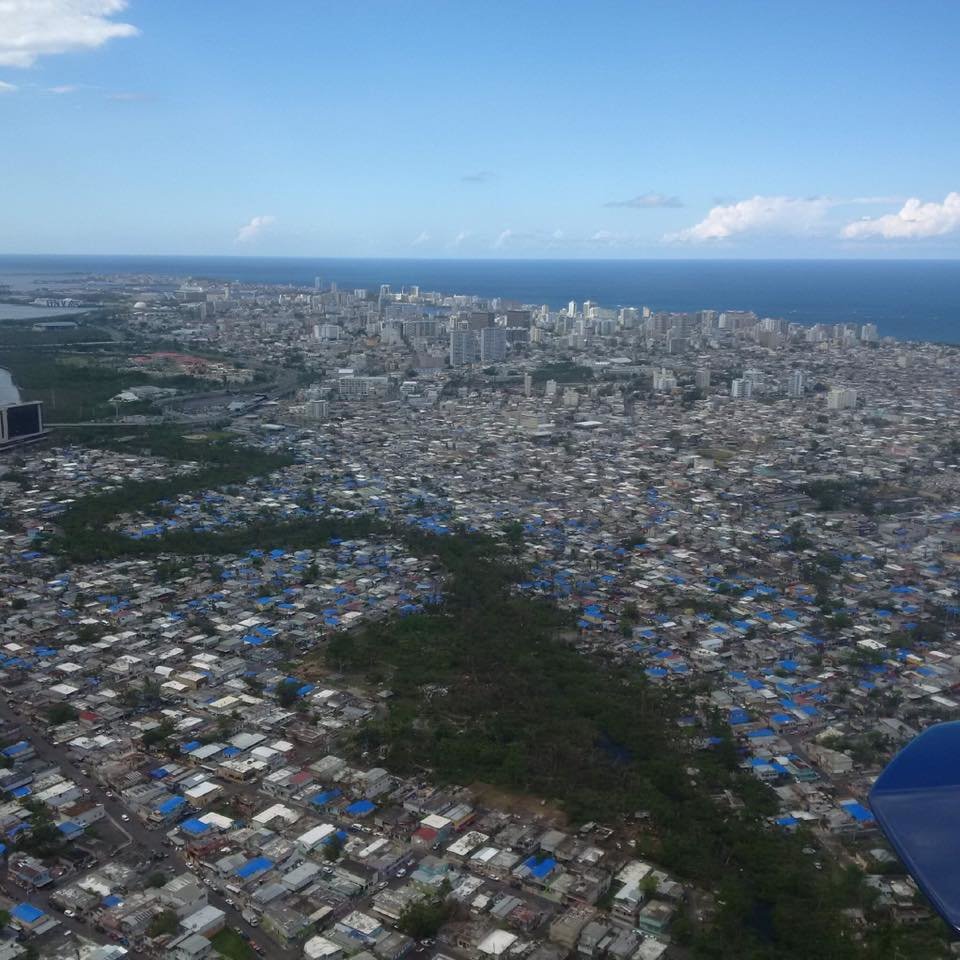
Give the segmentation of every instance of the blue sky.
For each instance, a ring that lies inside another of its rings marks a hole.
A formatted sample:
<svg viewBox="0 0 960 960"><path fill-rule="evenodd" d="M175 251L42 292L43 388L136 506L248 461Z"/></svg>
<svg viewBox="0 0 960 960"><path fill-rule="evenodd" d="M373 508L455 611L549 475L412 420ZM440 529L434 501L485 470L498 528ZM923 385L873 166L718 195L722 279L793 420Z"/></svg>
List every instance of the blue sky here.
<svg viewBox="0 0 960 960"><path fill-rule="evenodd" d="M804 3L566 0L323 0L7 0L0 23L0 252L512 257L960 257L960 59L956 54L960 4L915 0L911 3L808 0Z"/></svg>

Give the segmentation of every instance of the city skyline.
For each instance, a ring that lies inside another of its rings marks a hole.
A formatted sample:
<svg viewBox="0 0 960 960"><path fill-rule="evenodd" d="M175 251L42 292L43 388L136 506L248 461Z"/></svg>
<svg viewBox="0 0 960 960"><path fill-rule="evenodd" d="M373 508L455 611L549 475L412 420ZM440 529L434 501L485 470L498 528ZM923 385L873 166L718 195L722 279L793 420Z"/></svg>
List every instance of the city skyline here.
<svg viewBox="0 0 960 960"><path fill-rule="evenodd" d="M0 174L8 185L0 242L3 253L123 253L202 255L556 258L954 258L960 255L960 186L953 161L960 139L949 114L959 80L950 39L960 19L957 11L929 1L907 10L817 3L792 12L739 1L712 12L691 4L490 4L474 9L433 2L324 6L292 1L270 15L257 3L149 5L137 0L8 0L0 32L0 121L17 133L0 159Z"/></svg>

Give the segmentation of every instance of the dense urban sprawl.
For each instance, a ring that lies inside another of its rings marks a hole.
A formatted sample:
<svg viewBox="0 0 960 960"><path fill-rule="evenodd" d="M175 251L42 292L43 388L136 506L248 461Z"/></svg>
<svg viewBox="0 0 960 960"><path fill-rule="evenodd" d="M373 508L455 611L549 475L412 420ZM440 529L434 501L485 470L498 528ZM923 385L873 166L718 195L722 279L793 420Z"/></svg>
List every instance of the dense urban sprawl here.
<svg viewBox="0 0 960 960"><path fill-rule="evenodd" d="M894 752L933 722L957 716L960 510L960 351L951 346L891 341L868 322L807 326L729 309L680 314L586 302L555 308L408 289L342 291L318 279L313 290L152 277L74 279L37 297L38 306L96 307L96 313L24 328L67 345L31 360L35 389L12 377L59 416L41 441L5 450L1 467L0 816L4 861L0 905L11 938L0 940L0 960L25 955L106 960L122 956L422 960L651 960L703 956L812 957L810 935L823 957L947 956L944 930L877 829L866 795ZM82 415L64 415L64 385L79 367L90 384L111 384ZM59 405L41 366L56 367Z"/></svg>

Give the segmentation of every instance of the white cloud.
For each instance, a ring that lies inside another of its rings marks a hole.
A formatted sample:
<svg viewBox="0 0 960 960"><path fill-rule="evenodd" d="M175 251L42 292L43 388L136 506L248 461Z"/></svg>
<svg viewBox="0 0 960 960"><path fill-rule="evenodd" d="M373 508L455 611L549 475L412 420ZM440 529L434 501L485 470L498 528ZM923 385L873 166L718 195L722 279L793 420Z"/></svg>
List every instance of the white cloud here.
<svg viewBox="0 0 960 960"><path fill-rule="evenodd" d="M610 208L626 208L643 209L666 208L678 208L683 206L682 201L676 196L670 196L654 192L649 192L624 200L617 200L606 202L604 206Z"/></svg>
<svg viewBox="0 0 960 960"><path fill-rule="evenodd" d="M519 231L508 228L501 232L491 246L495 249L501 249L508 246L534 247L538 245L552 247L557 245L564 235L561 230L555 230L551 232L538 228L525 231Z"/></svg>
<svg viewBox="0 0 960 960"><path fill-rule="evenodd" d="M845 201L838 201L838 205L842 205L846 203L853 205L886 205L905 202L905 198L901 196L891 196L867 196L855 197Z"/></svg>
<svg viewBox="0 0 960 960"><path fill-rule="evenodd" d="M847 224L840 235L848 239L872 238L893 239L914 239L934 237L960 230L960 192L950 192L942 202L923 202L918 198L909 198L898 212L874 218L867 218Z"/></svg>
<svg viewBox="0 0 960 960"><path fill-rule="evenodd" d="M111 39L136 36L139 32L135 26L112 19L128 7L127 0L0 0L0 66L31 67L39 57L79 50L98 48Z"/></svg>
<svg viewBox="0 0 960 960"><path fill-rule="evenodd" d="M275 217L270 215L262 215L258 216L254 216L247 224L240 228L235 239L237 243L250 243L257 239L262 232L277 222Z"/></svg>
<svg viewBox="0 0 960 960"><path fill-rule="evenodd" d="M722 241L732 237L753 234L775 234L788 235L805 234L818 225L832 204L828 198L798 198L783 196L756 196L749 199L733 203L714 206L703 220L688 228L666 236L667 241L686 242Z"/></svg>
<svg viewBox="0 0 960 960"><path fill-rule="evenodd" d="M634 247L643 243L643 238L632 234L601 229L596 231L587 238L587 243L591 245L605 247Z"/></svg>
<svg viewBox="0 0 960 960"><path fill-rule="evenodd" d="M427 232L423 231L412 241L412 245L417 246L422 245L429 242L431 238Z"/></svg>
<svg viewBox="0 0 960 960"><path fill-rule="evenodd" d="M466 241L472 237L472 233L470 231L462 230L455 237L452 244L455 247L459 247Z"/></svg>
<svg viewBox="0 0 960 960"><path fill-rule="evenodd" d="M7 82L0 81L0 94L7 94L16 92L19 88L15 85Z"/></svg>
<svg viewBox="0 0 960 960"><path fill-rule="evenodd" d="M77 91L78 87L75 85L64 84L66 85L60 85L49 88L48 92L57 95L64 95L71 94Z"/></svg>

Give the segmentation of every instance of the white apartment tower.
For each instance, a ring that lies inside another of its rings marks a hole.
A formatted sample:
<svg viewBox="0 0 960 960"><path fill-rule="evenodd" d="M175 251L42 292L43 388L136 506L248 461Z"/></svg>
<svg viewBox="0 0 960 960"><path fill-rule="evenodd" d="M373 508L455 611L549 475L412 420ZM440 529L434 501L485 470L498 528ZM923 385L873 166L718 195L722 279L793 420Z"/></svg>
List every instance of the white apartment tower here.
<svg viewBox="0 0 960 960"><path fill-rule="evenodd" d="M449 358L451 366L458 367L475 363L477 358L477 341L475 333L469 330L452 330L449 335Z"/></svg>
<svg viewBox="0 0 960 960"><path fill-rule="evenodd" d="M849 388L837 387L830 390L827 396L827 408L830 410L840 410L851 409L857 406L858 394L857 389Z"/></svg>
<svg viewBox="0 0 960 960"><path fill-rule="evenodd" d="M492 363L501 362L506 358L507 338L507 333L504 327L495 326L482 328L480 332L480 360L484 363Z"/></svg>
<svg viewBox="0 0 960 960"><path fill-rule="evenodd" d="M793 370L789 376L787 384L787 393L789 397L795 398L799 398L804 395L805 385L805 380L804 373L800 370Z"/></svg>

